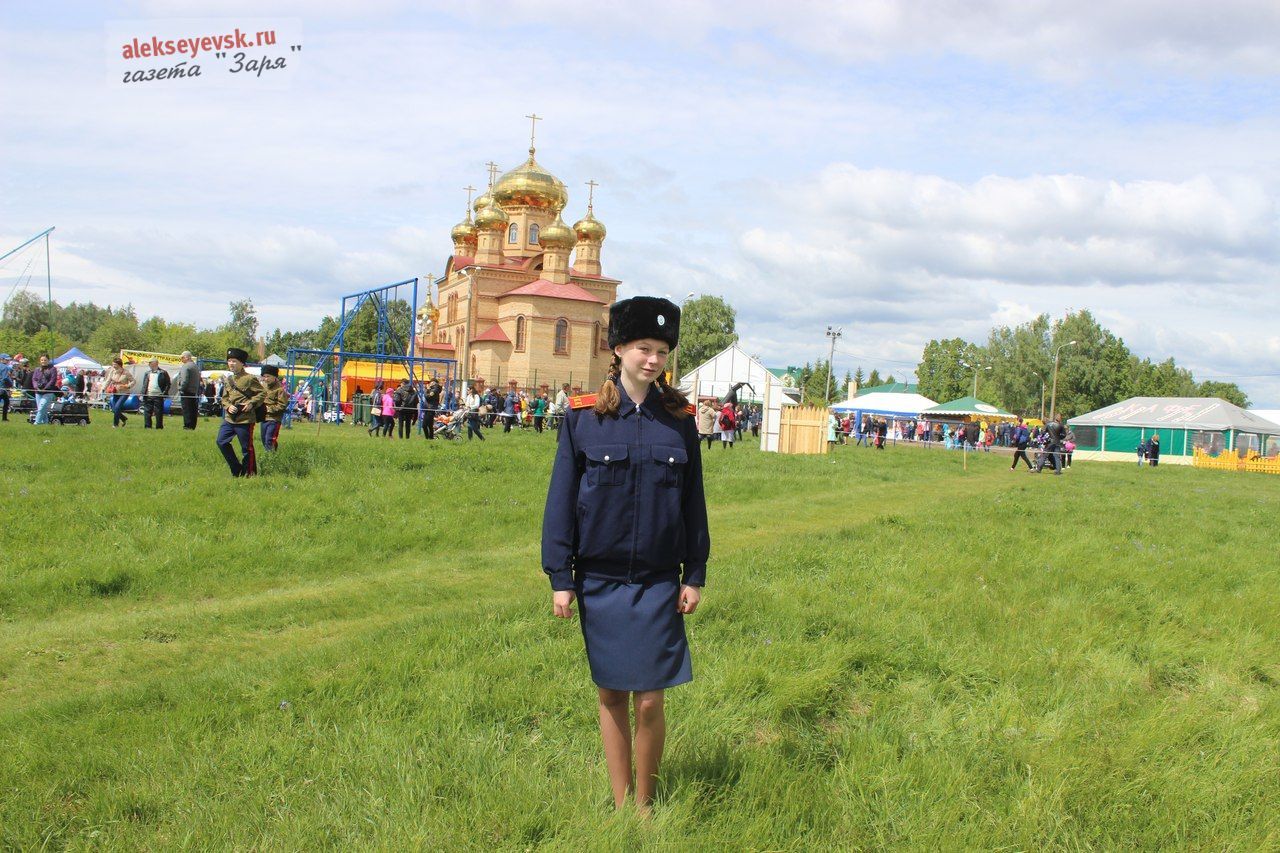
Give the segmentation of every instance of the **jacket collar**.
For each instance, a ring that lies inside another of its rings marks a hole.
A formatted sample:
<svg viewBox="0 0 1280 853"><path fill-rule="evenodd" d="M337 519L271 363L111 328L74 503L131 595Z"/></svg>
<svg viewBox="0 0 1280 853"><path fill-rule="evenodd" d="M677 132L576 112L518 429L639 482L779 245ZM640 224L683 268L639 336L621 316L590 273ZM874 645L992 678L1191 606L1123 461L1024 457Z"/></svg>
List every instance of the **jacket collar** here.
<svg viewBox="0 0 1280 853"><path fill-rule="evenodd" d="M626 418L638 412L650 420L654 419L659 411L663 408L661 402L661 394L656 385L651 383L649 391L643 403L637 407L626 393L625 389L619 388L619 392L622 398L620 405L620 416Z"/></svg>

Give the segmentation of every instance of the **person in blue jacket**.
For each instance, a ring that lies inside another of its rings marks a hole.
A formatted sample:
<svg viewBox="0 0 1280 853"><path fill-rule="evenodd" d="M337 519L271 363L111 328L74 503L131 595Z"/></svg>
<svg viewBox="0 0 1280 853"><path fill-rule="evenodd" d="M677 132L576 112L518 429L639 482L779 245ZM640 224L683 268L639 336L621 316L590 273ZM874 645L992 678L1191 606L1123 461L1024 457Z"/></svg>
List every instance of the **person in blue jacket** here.
<svg viewBox="0 0 1280 853"><path fill-rule="evenodd" d="M684 621L699 605L710 547L697 427L686 397L667 383L663 370L679 336L680 309L666 298L634 297L611 306L608 341L615 354L599 393L571 398L569 412L561 424L543 521L542 565L551 582L554 616L569 620L576 599L591 675L598 689L600 727L615 805L623 808L632 789L639 810L649 813L665 738L664 690L693 679ZM634 739L629 703L635 710Z"/></svg>

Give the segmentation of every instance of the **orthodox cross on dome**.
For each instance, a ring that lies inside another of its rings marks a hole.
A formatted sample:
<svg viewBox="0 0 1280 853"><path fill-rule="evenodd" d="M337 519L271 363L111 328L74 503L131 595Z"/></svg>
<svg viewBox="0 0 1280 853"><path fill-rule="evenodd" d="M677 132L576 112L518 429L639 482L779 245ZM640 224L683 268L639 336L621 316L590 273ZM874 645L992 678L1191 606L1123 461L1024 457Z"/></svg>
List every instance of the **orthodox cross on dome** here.
<svg viewBox="0 0 1280 853"><path fill-rule="evenodd" d="M536 121L543 119L534 113L524 117L531 120L531 132L529 153L531 157L535 154Z"/></svg>
<svg viewBox="0 0 1280 853"><path fill-rule="evenodd" d="M592 179L584 183L589 187L588 213L591 213L593 209L593 198L594 188L599 185L599 184Z"/></svg>
<svg viewBox="0 0 1280 853"><path fill-rule="evenodd" d="M489 174L489 188L491 191L494 185L499 167L495 162L490 161L486 163Z"/></svg>
<svg viewBox="0 0 1280 853"><path fill-rule="evenodd" d="M467 187L463 188L468 194L466 206L466 211L467 219L470 220L471 213L472 193L477 189L469 184Z"/></svg>

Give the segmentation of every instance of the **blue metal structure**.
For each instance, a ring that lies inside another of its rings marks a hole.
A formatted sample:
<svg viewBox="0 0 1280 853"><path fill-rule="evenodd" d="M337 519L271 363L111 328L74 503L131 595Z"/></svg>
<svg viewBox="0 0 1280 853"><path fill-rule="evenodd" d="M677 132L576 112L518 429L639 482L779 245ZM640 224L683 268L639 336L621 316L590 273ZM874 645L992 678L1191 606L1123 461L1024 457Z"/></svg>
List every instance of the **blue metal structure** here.
<svg viewBox="0 0 1280 853"><path fill-rule="evenodd" d="M456 360L417 356L414 320L418 302L418 277L347 295L343 297L338 329L326 349L288 348L286 359L288 373L295 377L298 355L315 361L304 381L313 387L318 374L328 378L324 403L340 402L340 389L344 363L349 360L370 360L382 364L402 365L416 389L421 393L423 384L432 370L441 374L442 387L450 387L455 378ZM369 303L374 305L377 315L376 352L369 353L346 350L344 345L346 332L362 308ZM402 339L392 319L391 306L401 287L412 286L407 318L408 342ZM340 422L340 405L334 420Z"/></svg>

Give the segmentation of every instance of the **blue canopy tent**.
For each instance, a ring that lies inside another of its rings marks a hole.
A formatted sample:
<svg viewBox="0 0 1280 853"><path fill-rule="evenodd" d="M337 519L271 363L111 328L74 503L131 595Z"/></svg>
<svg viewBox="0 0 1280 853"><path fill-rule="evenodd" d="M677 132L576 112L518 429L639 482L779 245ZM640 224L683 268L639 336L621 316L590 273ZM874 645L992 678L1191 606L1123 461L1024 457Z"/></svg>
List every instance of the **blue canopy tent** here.
<svg viewBox="0 0 1280 853"><path fill-rule="evenodd" d="M52 365L69 369L94 370L103 370L104 366L88 356L76 347L73 347L53 360Z"/></svg>

